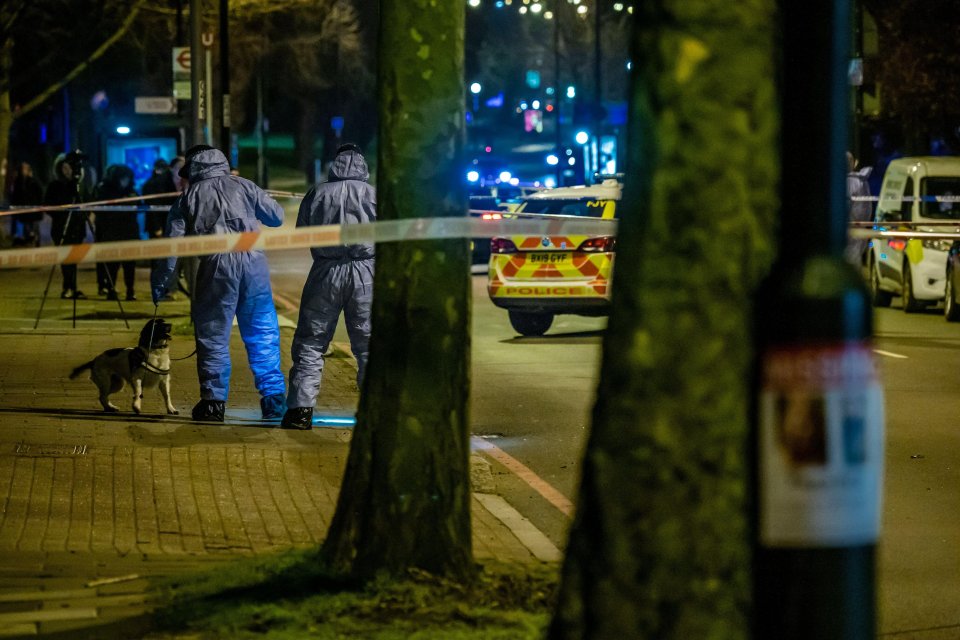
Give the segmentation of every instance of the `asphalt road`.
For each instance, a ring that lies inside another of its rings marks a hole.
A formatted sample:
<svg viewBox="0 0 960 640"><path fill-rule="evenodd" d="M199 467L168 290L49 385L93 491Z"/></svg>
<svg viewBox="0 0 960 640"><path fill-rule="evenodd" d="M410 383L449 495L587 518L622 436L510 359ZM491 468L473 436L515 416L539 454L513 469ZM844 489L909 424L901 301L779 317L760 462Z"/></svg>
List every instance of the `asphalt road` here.
<svg viewBox="0 0 960 640"><path fill-rule="evenodd" d="M880 629L883 636L932 640L960 637L960 419L960 325L946 323L939 308L920 314L904 314L895 298L892 308L876 310L876 345L886 397L887 424L883 535L879 551L879 593ZM572 501L576 498L580 459L588 431L597 378L605 319L559 316L545 337L521 338L510 327L506 313L493 306L485 292L485 275L473 275L472 430L531 470L538 479ZM497 491L562 549L570 519L528 482L498 463L492 465ZM301 252L270 255L275 290L296 301L310 261ZM336 340L346 342L342 329Z"/></svg>
<svg viewBox="0 0 960 640"><path fill-rule="evenodd" d="M895 298L892 308L876 310L876 349L883 351L880 360L886 400L886 463L883 530L879 554L879 605L882 632L906 632L901 636L926 640L960 638L960 418L960 325L945 322L940 307L921 314L904 314Z"/></svg>

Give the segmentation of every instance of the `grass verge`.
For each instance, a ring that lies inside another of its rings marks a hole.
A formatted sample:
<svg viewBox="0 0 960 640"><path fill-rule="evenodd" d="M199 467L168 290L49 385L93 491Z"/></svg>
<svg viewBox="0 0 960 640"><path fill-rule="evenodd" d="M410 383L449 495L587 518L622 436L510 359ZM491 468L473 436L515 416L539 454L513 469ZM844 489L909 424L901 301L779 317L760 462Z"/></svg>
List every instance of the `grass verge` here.
<svg viewBox="0 0 960 640"><path fill-rule="evenodd" d="M512 640L542 638L557 591L558 573L557 565L511 565L490 562L480 567L475 579L466 585L413 570L402 579L378 579L362 585L342 581L324 571L313 551L293 551L276 556L239 561L205 574L173 581L166 585L167 606L156 613L161 635L149 636L155 640L181 638L239 639L252 638L285 639L306 638L331 639L349 638L379 640L441 638L455 640Z"/></svg>

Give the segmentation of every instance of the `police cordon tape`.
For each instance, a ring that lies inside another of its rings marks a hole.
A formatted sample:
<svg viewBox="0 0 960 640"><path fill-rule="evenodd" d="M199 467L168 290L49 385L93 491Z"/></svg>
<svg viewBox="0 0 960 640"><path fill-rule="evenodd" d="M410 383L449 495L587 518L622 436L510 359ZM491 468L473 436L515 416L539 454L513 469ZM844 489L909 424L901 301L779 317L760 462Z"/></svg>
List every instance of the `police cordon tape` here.
<svg viewBox="0 0 960 640"><path fill-rule="evenodd" d="M118 205L124 203L134 203L146 200L175 197L181 195L177 192L164 193L96 201L58 205L52 205L17 207L12 207L0 210L0 216L6 216L30 213L70 212L70 210L89 211L104 207L102 210L131 211L136 210L158 210L162 208L146 207L113 208L112 205ZM170 207L162 207L168 209Z"/></svg>
<svg viewBox="0 0 960 640"><path fill-rule="evenodd" d="M886 202L927 202L950 203L956 203L960 202L960 196L949 194L944 195L920 196L885 197L881 196L850 196L849 199L855 202L878 202L882 200Z"/></svg>
<svg viewBox="0 0 960 640"><path fill-rule="evenodd" d="M131 260L146 260L262 250L266 251L277 250L419 240L479 238L519 235L544 236L573 235L616 235L616 220L557 216L547 220L530 218L490 220L475 217L439 218L422 218L373 222L366 224L332 225L301 227L294 229L267 229L255 232L80 244L0 251L0 269Z"/></svg>
<svg viewBox="0 0 960 640"><path fill-rule="evenodd" d="M939 232L905 231L856 228L855 228L851 228L849 232L849 237L853 239L864 239L877 238L900 239L909 240L913 239L922 240L960 240L960 232Z"/></svg>
<svg viewBox="0 0 960 640"><path fill-rule="evenodd" d="M7 216L31 213L45 213L76 210L85 212L112 211L126 212L137 211L160 211L169 210L170 206L149 206L144 204L137 206L114 206L123 203L138 203L142 201L154 199L178 197L183 192L168 192L164 193L112 199L59 205L13 206L0 210L0 216ZM301 199L306 195L294 192L271 190L265 192L272 197Z"/></svg>
<svg viewBox="0 0 960 640"><path fill-rule="evenodd" d="M493 220L474 217L454 218L424 218L376 222L362 225L333 225L302 227L290 230L270 229L254 232L81 244L5 250L0 252L0 269L131 260L147 260L260 250L264 251L418 240L499 237L503 236L616 235L616 220L557 216L547 219L540 213L534 217ZM850 228L850 238L875 238L935 240L939 239L960 240L960 232L894 231L870 228Z"/></svg>

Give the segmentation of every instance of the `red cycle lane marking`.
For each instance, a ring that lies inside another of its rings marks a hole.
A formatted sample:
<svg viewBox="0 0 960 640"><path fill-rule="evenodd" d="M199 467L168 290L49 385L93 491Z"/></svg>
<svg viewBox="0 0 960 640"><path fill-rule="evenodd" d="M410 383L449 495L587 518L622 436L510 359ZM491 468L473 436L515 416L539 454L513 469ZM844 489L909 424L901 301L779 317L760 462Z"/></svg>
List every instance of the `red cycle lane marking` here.
<svg viewBox="0 0 960 640"><path fill-rule="evenodd" d="M559 491L540 477L528 467L495 445L480 437L472 436L471 441L473 449L482 451L501 464L525 482L545 499L567 517L572 517L574 510L574 504Z"/></svg>

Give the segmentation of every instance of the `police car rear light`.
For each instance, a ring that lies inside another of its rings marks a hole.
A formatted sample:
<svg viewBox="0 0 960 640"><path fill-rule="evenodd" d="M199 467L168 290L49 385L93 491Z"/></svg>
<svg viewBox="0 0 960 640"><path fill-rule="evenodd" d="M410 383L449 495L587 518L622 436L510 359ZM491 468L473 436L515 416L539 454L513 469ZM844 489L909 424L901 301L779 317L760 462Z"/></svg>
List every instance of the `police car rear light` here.
<svg viewBox="0 0 960 640"><path fill-rule="evenodd" d="M615 251L616 239L613 235L600 237L590 238L581 243L577 250L581 252L590 253L594 253L611 252Z"/></svg>
<svg viewBox="0 0 960 640"><path fill-rule="evenodd" d="M897 239L893 240L889 240L887 244L891 248L897 251L903 251L906 245L906 241Z"/></svg>
<svg viewBox="0 0 960 640"><path fill-rule="evenodd" d="M499 213L483 213L481 217L484 220L501 220L503 216Z"/></svg>
<svg viewBox="0 0 960 640"><path fill-rule="evenodd" d="M518 250L514 242L506 238L492 238L490 242L491 253L504 254L516 253Z"/></svg>

